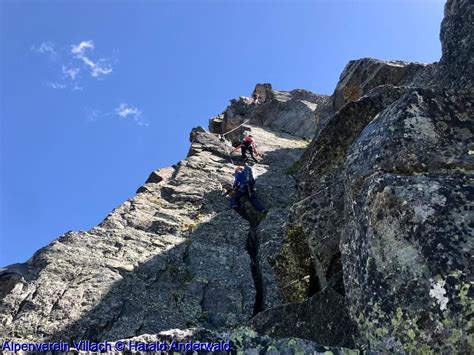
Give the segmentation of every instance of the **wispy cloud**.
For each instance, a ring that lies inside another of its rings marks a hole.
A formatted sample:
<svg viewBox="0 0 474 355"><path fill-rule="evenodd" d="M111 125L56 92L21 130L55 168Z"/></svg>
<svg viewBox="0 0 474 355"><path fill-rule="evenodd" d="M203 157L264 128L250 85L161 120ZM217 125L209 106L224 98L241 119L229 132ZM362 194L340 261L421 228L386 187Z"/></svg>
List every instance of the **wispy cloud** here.
<svg viewBox="0 0 474 355"><path fill-rule="evenodd" d="M117 114L122 117L125 118L130 115L133 117L140 117L142 113L138 108L130 106L125 103L121 103L115 110L116 114Z"/></svg>
<svg viewBox="0 0 474 355"><path fill-rule="evenodd" d="M100 119L118 117L121 119L133 120L132 121L139 126L148 127L149 125L144 116L141 110L133 106L126 103L121 103L120 105L111 111L103 111L99 109L91 109L87 108L85 109L86 117L87 121L94 122Z"/></svg>
<svg viewBox="0 0 474 355"><path fill-rule="evenodd" d="M102 79L113 73L112 61L109 58L96 56L94 55L95 45L92 40L86 40L73 45L58 47L51 41L43 42L37 45L31 45L30 50L35 53L54 58L56 63L55 66L59 64L60 71L56 79L46 83L47 86L56 89L61 89L68 88L76 91L84 89L84 83L88 77L96 79Z"/></svg>
<svg viewBox="0 0 474 355"><path fill-rule="evenodd" d="M67 86L64 84L56 82L46 82L46 84L47 86L52 88L55 89L65 89Z"/></svg>
<svg viewBox="0 0 474 355"><path fill-rule="evenodd" d="M148 126L148 124L144 119L142 115L142 111L137 108L132 106L125 103L121 103L114 111L117 115L123 118L131 117L138 125L143 126Z"/></svg>
<svg viewBox="0 0 474 355"><path fill-rule="evenodd" d="M62 72L64 76L71 79L71 80L75 80L77 76L80 72L80 69L76 67L68 68L67 67L63 65L62 68Z"/></svg>
<svg viewBox="0 0 474 355"><path fill-rule="evenodd" d="M102 114L101 110L95 109L86 109L86 117L87 121L94 122L100 117L102 116Z"/></svg>
<svg viewBox="0 0 474 355"><path fill-rule="evenodd" d="M71 52L75 57L83 62L90 70L91 76L98 78L107 75L112 74L113 70L111 65L106 58L101 58L95 61L89 57L91 56L86 55L87 52L91 52L95 49L94 42L91 40L87 41L83 41L76 45L71 45Z"/></svg>
<svg viewBox="0 0 474 355"><path fill-rule="evenodd" d="M83 41L81 42L77 45L72 45L71 52L73 54L82 56L87 49L91 49L93 50L95 48L92 40L88 40L90 41Z"/></svg>
<svg viewBox="0 0 474 355"><path fill-rule="evenodd" d="M94 77L99 77L104 75L108 75L112 73L113 69L112 68L109 64L103 64L101 59L101 61L94 64L91 68L91 75Z"/></svg>
<svg viewBox="0 0 474 355"><path fill-rule="evenodd" d="M54 56L58 55L57 54L53 43L49 41L45 42L43 42L38 45L32 45L30 48L31 51L42 54L48 54Z"/></svg>
<svg viewBox="0 0 474 355"><path fill-rule="evenodd" d="M76 84L76 86L75 84L72 88L72 90L77 91L82 91L84 88L83 87Z"/></svg>

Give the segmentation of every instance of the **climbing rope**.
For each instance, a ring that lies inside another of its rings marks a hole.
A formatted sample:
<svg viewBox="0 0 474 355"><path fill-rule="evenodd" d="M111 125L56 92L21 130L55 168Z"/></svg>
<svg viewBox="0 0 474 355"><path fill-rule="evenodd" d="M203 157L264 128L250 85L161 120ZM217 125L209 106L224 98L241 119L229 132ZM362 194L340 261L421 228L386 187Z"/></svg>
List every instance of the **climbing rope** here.
<svg viewBox="0 0 474 355"><path fill-rule="evenodd" d="M232 152L228 152L228 155L230 159L230 162L233 164L231 165L235 165L234 161L231 154L232 154Z"/></svg>
<svg viewBox="0 0 474 355"><path fill-rule="evenodd" d="M234 131L239 128L251 120L248 119L246 120L240 125L227 132L223 134L220 135L223 136L224 136Z"/></svg>
<svg viewBox="0 0 474 355"><path fill-rule="evenodd" d="M223 134L220 134L221 139L226 135L236 130L244 125L250 121L249 119L248 119L243 122L243 123L229 131ZM229 156L230 160L233 165L235 165L235 164L232 158L232 155L231 155L234 150L230 151L232 152L227 152Z"/></svg>

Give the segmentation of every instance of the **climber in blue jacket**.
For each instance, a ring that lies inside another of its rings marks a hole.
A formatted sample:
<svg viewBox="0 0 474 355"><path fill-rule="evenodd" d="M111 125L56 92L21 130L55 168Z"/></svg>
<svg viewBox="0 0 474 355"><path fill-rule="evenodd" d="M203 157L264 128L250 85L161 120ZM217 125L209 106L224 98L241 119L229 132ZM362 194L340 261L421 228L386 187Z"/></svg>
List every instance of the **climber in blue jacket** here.
<svg viewBox="0 0 474 355"><path fill-rule="evenodd" d="M253 207L259 212L263 213L267 213L267 211L260 201L259 201L255 192L255 181L252 170L246 159L244 167L240 166L236 166L234 175L235 177L233 188L234 193L230 201L231 208L238 210L240 207L240 197L246 196L249 200Z"/></svg>

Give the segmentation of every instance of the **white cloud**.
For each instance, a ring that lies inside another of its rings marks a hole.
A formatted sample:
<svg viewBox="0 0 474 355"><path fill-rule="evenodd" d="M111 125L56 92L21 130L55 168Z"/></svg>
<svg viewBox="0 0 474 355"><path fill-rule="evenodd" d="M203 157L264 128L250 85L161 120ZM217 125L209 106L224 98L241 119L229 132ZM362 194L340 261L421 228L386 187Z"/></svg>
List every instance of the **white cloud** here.
<svg viewBox="0 0 474 355"><path fill-rule="evenodd" d="M126 103L121 103L118 107L111 111L104 111L96 109L85 108L85 112L87 121L92 122L112 116L120 116L120 119L130 119L134 121L137 125L147 127L149 125L144 118L141 110L136 107L130 105Z"/></svg>
<svg viewBox="0 0 474 355"><path fill-rule="evenodd" d="M88 57L82 56L78 58L81 59L84 63L85 64L91 68L94 68L96 64L90 60Z"/></svg>
<svg viewBox="0 0 474 355"><path fill-rule="evenodd" d="M99 77L111 74L113 70L107 59L103 58L96 61L85 55L85 52L88 50L93 51L95 47L93 41L89 40L90 41L83 41L77 45L71 45L71 52L75 57L83 62L86 66L90 68L90 73L92 77L100 78Z"/></svg>
<svg viewBox="0 0 474 355"><path fill-rule="evenodd" d="M95 49L93 41L89 40L90 41L83 41L77 45L72 45L71 52L73 54L80 56L82 56L87 49L92 49L93 51L94 47Z"/></svg>
<svg viewBox="0 0 474 355"><path fill-rule="evenodd" d="M72 85L72 90L77 91L83 91L84 88L83 87L76 84L73 86Z"/></svg>
<svg viewBox="0 0 474 355"><path fill-rule="evenodd" d="M49 54L55 56L56 54L56 52L54 48L54 44L52 42L48 41L46 42L44 42L37 46L33 45L30 48L32 51L43 54Z"/></svg>
<svg viewBox="0 0 474 355"><path fill-rule="evenodd" d="M95 63L95 64L91 69L91 75L94 77L99 77L102 75L106 75L111 74L113 70L111 66L107 64L105 65L99 63Z"/></svg>
<svg viewBox="0 0 474 355"><path fill-rule="evenodd" d="M117 114L122 117L125 118L130 115L134 117L139 117L141 116L141 112L138 108L134 107L132 107L124 103L121 103L119 107L115 109L116 114Z"/></svg>
<svg viewBox="0 0 474 355"><path fill-rule="evenodd" d="M96 109L86 109L86 117L88 121L95 122L102 114L100 110Z"/></svg>
<svg viewBox="0 0 474 355"><path fill-rule="evenodd" d="M54 89L65 89L67 86L65 84L54 82L47 82L46 85Z"/></svg>
<svg viewBox="0 0 474 355"><path fill-rule="evenodd" d="M62 72L65 77L70 79L75 80L77 75L79 74L80 70L79 68L74 68L76 67L71 68L67 68L67 67L63 65L62 68Z"/></svg>
<svg viewBox="0 0 474 355"><path fill-rule="evenodd" d="M74 91L79 91L83 90L85 80L89 77L100 80L113 73L112 61L110 58L100 57L94 54L95 48L95 43L91 40L85 40L75 44L57 48L53 42L48 41L29 47L32 52L48 57L55 62L54 67L56 70L56 77L46 83L47 86L56 89L63 89L67 88Z"/></svg>
<svg viewBox="0 0 474 355"><path fill-rule="evenodd" d="M129 105L125 103L121 103L114 111L115 113L123 118L126 118L130 116L138 125L143 126L148 126L148 123L145 122L142 115L142 111L135 107Z"/></svg>

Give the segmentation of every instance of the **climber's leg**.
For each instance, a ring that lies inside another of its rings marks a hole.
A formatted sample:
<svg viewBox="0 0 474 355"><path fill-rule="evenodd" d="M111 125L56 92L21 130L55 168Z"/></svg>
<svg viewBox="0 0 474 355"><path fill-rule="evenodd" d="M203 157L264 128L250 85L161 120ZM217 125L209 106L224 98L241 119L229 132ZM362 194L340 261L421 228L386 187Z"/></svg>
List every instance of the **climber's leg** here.
<svg viewBox="0 0 474 355"><path fill-rule="evenodd" d="M241 146L241 152L242 160L245 161L246 157L247 148L243 143Z"/></svg>
<svg viewBox="0 0 474 355"><path fill-rule="evenodd" d="M267 211L261 202L260 202L255 193L251 193L249 197L249 199L253 207L259 212L261 212L266 213Z"/></svg>
<svg viewBox="0 0 474 355"><path fill-rule="evenodd" d="M249 146L248 148L251 156L254 161L258 163L258 161L255 157L254 155L254 151L252 146Z"/></svg>
<svg viewBox="0 0 474 355"><path fill-rule="evenodd" d="M231 197L230 201L230 205L232 209L238 210L240 207L240 199L243 195L241 191L239 190L234 193L235 194Z"/></svg>

